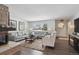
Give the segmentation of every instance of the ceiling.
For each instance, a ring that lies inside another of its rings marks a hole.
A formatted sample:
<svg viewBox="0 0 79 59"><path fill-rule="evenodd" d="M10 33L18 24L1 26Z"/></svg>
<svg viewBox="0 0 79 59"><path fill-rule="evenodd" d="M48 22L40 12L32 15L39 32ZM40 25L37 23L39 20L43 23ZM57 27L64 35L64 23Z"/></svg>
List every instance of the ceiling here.
<svg viewBox="0 0 79 59"><path fill-rule="evenodd" d="M45 20L49 19L62 18L64 17L71 18L79 12L79 4L7 4L7 5L9 8L10 13L11 17L19 18L31 21L43 20L47 19Z"/></svg>

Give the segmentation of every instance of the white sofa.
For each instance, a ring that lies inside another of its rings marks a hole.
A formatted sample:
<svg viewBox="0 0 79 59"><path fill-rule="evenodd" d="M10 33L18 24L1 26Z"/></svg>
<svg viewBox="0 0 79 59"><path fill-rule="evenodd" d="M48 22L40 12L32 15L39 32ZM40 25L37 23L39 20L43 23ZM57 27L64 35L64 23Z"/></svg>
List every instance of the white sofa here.
<svg viewBox="0 0 79 59"><path fill-rule="evenodd" d="M10 32L9 39L9 40L14 41L19 41L25 39L26 36L27 38L27 34L26 34L22 32L12 32L11 34Z"/></svg>
<svg viewBox="0 0 79 59"><path fill-rule="evenodd" d="M51 35L48 35L42 38L42 47L50 46L51 47L55 47L56 34L56 32L55 30L52 34L51 32Z"/></svg>

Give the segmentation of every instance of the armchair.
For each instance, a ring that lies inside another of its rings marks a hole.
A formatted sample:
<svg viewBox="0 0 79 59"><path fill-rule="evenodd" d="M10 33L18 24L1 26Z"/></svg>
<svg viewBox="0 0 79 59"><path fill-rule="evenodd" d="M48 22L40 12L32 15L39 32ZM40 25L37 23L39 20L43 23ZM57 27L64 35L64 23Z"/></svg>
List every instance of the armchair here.
<svg viewBox="0 0 79 59"><path fill-rule="evenodd" d="M54 32L50 35L48 35L42 38L42 47L51 46L49 47L54 47L55 45L56 36L56 32Z"/></svg>

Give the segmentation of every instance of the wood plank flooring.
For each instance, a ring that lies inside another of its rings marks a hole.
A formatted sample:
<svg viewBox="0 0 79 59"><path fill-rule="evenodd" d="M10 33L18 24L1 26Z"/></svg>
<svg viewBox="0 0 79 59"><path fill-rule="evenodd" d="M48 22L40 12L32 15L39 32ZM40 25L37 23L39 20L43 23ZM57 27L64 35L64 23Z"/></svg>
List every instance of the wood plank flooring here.
<svg viewBox="0 0 79 59"><path fill-rule="evenodd" d="M78 55L78 54L72 47L68 45L68 41L67 40L63 40L57 39L56 41L55 48L52 48L48 47L43 51L33 50L33 49L22 47L24 48L20 51L22 52L18 52L14 55L18 55L16 54L21 55Z"/></svg>

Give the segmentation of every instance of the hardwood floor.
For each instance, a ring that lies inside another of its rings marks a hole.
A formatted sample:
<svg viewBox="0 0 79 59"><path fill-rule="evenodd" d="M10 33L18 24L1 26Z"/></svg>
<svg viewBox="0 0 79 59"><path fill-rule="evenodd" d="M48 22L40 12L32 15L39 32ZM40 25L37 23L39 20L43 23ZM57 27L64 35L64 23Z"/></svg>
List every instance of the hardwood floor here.
<svg viewBox="0 0 79 59"><path fill-rule="evenodd" d="M72 47L68 45L68 41L66 40L61 40L57 39L56 41L55 48L52 48L48 47L43 51L34 50L32 49L23 47L22 51L15 54L24 55L78 55L78 54Z"/></svg>
<svg viewBox="0 0 79 59"><path fill-rule="evenodd" d="M68 41L66 40L56 40L55 48L54 49L50 48L46 48L44 52L45 54L52 55L77 55L78 54L72 47L68 45Z"/></svg>
<svg viewBox="0 0 79 59"><path fill-rule="evenodd" d="M41 51L35 50L28 48L24 48L23 46L23 50L20 52L18 52L14 55L43 55L43 52Z"/></svg>

